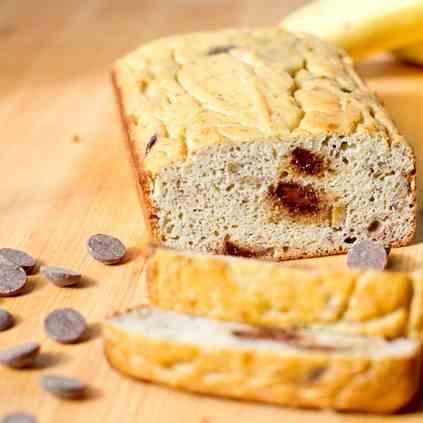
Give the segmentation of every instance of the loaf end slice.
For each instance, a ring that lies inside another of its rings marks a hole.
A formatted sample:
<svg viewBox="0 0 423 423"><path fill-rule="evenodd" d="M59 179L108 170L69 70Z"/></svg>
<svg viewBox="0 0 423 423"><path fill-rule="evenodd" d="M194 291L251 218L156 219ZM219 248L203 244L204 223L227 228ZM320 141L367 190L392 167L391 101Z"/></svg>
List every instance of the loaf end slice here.
<svg viewBox="0 0 423 423"><path fill-rule="evenodd" d="M357 239L372 238L391 248L409 243L415 231L415 166L413 153L374 95L355 72L348 57L339 49L306 35L293 35L277 27L252 30L233 30L185 35L162 39L145 45L117 62L114 69L117 90L122 100L125 121L129 126L130 145L142 193L146 219L155 240L168 246L181 249L277 260L342 253Z"/></svg>
<svg viewBox="0 0 423 423"><path fill-rule="evenodd" d="M396 411L412 399L418 387L421 363L420 343L409 339L387 341L376 338L340 335L327 331L266 329L233 323L223 322L147 307L143 307L107 320L104 329L105 352L112 366L129 376L205 394L266 402L289 406L385 413Z"/></svg>
<svg viewBox="0 0 423 423"><path fill-rule="evenodd" d="M423 275L419 273L384 272L368 270L364 271L305 265L292 265L252 259L185 252L155 246L145 266L145 281L147 285L151 304L163 308L213 318L276 327L326 327L338 332L394 338L408 336L421 339L423 331Z"/></svg>

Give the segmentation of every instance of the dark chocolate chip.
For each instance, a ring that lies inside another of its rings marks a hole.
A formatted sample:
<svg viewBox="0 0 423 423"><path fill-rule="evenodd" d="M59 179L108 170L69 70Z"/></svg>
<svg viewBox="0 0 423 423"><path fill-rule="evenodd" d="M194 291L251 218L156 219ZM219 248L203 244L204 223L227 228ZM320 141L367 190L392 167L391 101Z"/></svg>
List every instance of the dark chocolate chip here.
<svg viewBox="0 0 423 423"><path fill-rule="evenodd" d="M24 344L1 351L0 352L0 363L13 368L22 368L30 366L38 355L40 350L40 345L35 342L29 342Z"/></svg>
<svg viewBox="0 0 423 423"><path fill-rule="evenodd" d="M86 395L88 388L87 384L77 379L65 377L57 375L45 375L40 378L40 386L47 391L52 394L58 397L66 399L78 399L83 397Z"/></svg>
<svg viewBox="0 0 423 423"><path fill-rule="evenodd" d="M22 412L18 412L16 413L10 414L4 417L1 421L1 423L37 423L37 419L32 415L27 413Z"/></svg>
<svg viewBox="0 0 423 423"><path fill-rule="evenodd" d="M92 257L101 262L105 264L114 264L120 262L123 258L126 252L126 249L123 243L118 239L114 237L108 235L102 234L97 234L90 237L87 243L88 250Z"/></svg>
<svg viewBox="0 0 423 423"><path fill-rule="evenodd" d="M81 281L81 273L73 270L59 267L49 266L42 266L40 270L43 276L45 277L54 284L61 287L71 286L77 284Z"/></svg>
<svg viewBox="0 0 423 423"><path fill-rule="evenodd" d="M59 309L52 312L46 317L44 324L45 329L49 337L60 343L66 344L71 343L75 343L81 341L85 334L87 329L87 324L83 316L76 310L69 308L62 309Z"/></svg>
<svg viewBox="0 0 423 423"><path fill-rule="evenodd" d="M23 289L26 283L26 274L24 270L20 267L10 264L0 263L0 297L13 296L19 294Z"/></svg>
<svg viewBox="0 0 423 423"><path fill-rule="evenodd" d="M316 382L320 380L325 373L327 369L324 367L317 367L310 372L307 377L307 382Z"/></svg>
<svg viewBox="0 0 423 423"><path fill-rule="evenodd" d="M3 331L4 331L10 328L14 325L14 319L12 315L6 310L0 308L0 332Z"/></svg>
<svg viewBox="0 0 423 423"><path fill-rule="evenodd" d="M319 213L320 209L319 205L321 201L317 193L310 187L306 186L302 186L296 183L284 183L280 182L276 188L270 187L269 191L272 196L277 198L285 209L292 215L306 215Z"/></svg>
<svg viewBox="0 0 423 423"><path fill-rule="evenodd" d="M150 139L148 143L147 144L145 151L145 156L147 156L151 149L153 147L157 140L157 135L153 135Z"/></svg>
<svg viewBox="0 0 423 423"><path fill-rule="evenodd" d="M227 53L231 50L236 48L238 46L234 45L227 45L223 46L220 46L214 47L208 50L207 55L215 55L220 54Z"/></svg>
<svg viewBox="0 0 423 423"><path fill-rule="evenodd" d="M23 268L26 273L28 274L32 273L35 267L36 263L33 257L26 253L22 251L14 249L8 248L0 248L0 256L7 261L19 267Z"/></svg>
<svg viewBox="0 0 423 423"><path fill-rule="evenodd" d="M348 252L347 257L347 263L348 267L353 268L384 270L387 264L388 258L388 253L383 246L371 240L364 240L362 241L356 242Z"/></svg>
<svg viewBox="0 0 423 423"><path fill-rule="evenodd" d="M357 239L356 237L348 237L344 239L344 242L349 244L353 244Z"/></svg>
<svg viewBox="0 0 423 423"><path fill-rule="evenodd" d="M232 334L237 337L247 339L256 339L269 340L288 343L287 344L297 348L314 351L324 351L329 352L347 349L347 348L334 345L329 345L321 343L316 339L314 339L298 331L292 329L261 327L257 327L253 329L241 330L236 330L232 331Z"/></svg>
<svg viewBox="0 0 423 423"><path fill-rule="evenodd" d="M295 342L300 340L300 335L294 331L284 329L268 328L257 328L249 330L236 330L231 333L236 336L241 338L252 339L269 339L277 341Z"/></svg>
<svg viewBox="0 0 423 423"><path fill-rule="evenodd" d="M255 257L257 257L257 253L247 248L238 246L227 238L225 238L224 242L223 253L226 255L244 257L250 258Z"/></svg>
<svg viewBox="0 0 423 423"><path fill-rule="evenodd" d="M296 147L291 153L291 163L299 173L315 176L319 175L323 169L323 159L317 154L309 150L300 147Z"/></svg>

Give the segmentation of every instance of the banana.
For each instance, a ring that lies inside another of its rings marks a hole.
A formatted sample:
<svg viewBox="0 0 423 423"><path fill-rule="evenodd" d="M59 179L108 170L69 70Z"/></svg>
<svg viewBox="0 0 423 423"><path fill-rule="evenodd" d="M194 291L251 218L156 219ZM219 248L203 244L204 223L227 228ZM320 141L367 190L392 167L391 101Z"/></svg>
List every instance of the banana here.
<svg viewBox="0 0 423 423"><path fill-rule="evenodd" d="M394 51L394 54L399 58L407 62L418 65L423 66L423 43L418 43L420 44L414 44L410 46L397 50Z"/></svg>
<svg viewBox="0 0 423 423"><path fill-rule="evenodd" d="M339 45L348 51L354 59L361 59L374 53L402 48L423 41L423 0L317 0L295 11L283 19L281 26L293 32L308 32L328 41Z"/></svg>

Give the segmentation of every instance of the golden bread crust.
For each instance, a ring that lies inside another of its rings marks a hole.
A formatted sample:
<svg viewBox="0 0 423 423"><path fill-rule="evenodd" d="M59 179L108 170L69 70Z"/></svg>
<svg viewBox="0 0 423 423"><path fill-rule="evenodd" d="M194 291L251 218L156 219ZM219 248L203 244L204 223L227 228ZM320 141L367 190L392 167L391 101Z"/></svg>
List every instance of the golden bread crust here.
<svg viewBox="0 0 423 423"><path fill-rule="evenodd" d="M345 333L379 336L394 338L403 336L422 337L423 325L423 277L421 273L409 274L393 272L359 271L304 268L257 260L232 257L222 257L203 254L188 254L158 247L146 263L146 279L151 303L159 307L225 320L229 320L276 327L312 325L327 326Z"/></svg>
<svg viewBox="0 0 423 423"><path fill-rule="evenodd" d="M105 352L111 365L128 376L159 383L200 393L273 403L282 405L312 408L330 408L345 410L386 413L395 411L409 402L417 390L421 363L421 355L419 349L408 355L386 355L334 354L327 352L315 352L295 350L282 355L270 350L245 350L234 348L209 348L197 345L183 344L146 335L132 331L127 331L108 321L103 331Z"/></svg>
<svg viewBox="0 0 423 423"><path fill-rule="evenodd" d="M156 40L141 47L118 61L114 68L116 82L121 94L136 159L144 162L143 167L153 175L173 163L186 161L193 153L210 145L229 142L246 142L257 139L278 139L282 142L293 139L300 140L327 135L350 136L376 134L390 144L406 143L376 98L353 69L350 58L340 49L307 35L295 35L276 27L248 30L230 30L189 34ZM153 136L157 139L146 156L146 149Z"/></svg>

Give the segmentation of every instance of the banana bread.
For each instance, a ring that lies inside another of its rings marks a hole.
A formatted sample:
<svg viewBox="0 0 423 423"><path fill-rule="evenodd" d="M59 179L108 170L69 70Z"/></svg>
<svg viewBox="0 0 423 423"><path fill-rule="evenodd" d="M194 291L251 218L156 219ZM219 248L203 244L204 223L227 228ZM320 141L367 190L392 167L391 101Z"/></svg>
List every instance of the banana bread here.
<svg viewBox="0 0 423 423"><path fill-rule="evenodd" d="M145 265L145 277L151 303L159 307L219 319L276 327L308 326L329 328L337 332L378 336L389 338L408 336L421 339L423 331L423 273L410 274L391 272L339 270L267 262L251 259L179 252L170 249L156 248Z"/></svg>
<svg viewBox="0 0 423 423"><path fill-rule="evenodd" d="M155 240L168 246L181 249L278 260L341 253L357 239L371 238L391 247L405 245L415 232L415 166L413 153L376 98L354 71L349 57L340 49L307 35L294 35L279 28L264 28L251 30L233 30L185 35L157 40L141 47L117 62L114 68L114 76L128 129L133 159L142 193L146 221Z"/></svg>
<svg viewBox="0 0 423 423"><path fill-rule="evenodd" d="M291 406L377 412L393 412L409 402L416 392L420 376L421 360L421 347L419 342L409 339L386 341L380 338L343 335L324 330L298 329L287 330L256 327L228 322L221 322L174 312L147 307L142 307L125 314L116 316L106 322L103 333L106 354L110 363L116 368L129 376L197 392L273 403Z"/></svg>

